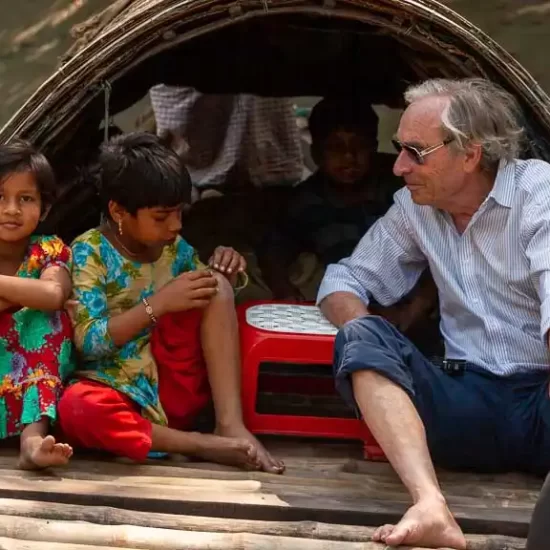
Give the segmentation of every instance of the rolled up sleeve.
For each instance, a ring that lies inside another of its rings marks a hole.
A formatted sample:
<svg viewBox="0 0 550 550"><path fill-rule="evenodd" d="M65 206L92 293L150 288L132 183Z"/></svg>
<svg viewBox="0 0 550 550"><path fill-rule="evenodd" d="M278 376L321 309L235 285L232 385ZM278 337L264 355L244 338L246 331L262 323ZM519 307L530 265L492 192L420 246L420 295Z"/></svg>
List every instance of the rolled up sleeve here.
<svg viewBox="0 0 550 550"><path fill-rule="evenodd" d="M350 257L328 266L317 296L318 305L328 296L336 292L348 292L357 296L367 305L373 299L383 306L388 306L397 302L413 288L427 265L427 261L415 240L404 213L402 206L396 201L384 217L380 218L369 230L361 240Z"/></svg>

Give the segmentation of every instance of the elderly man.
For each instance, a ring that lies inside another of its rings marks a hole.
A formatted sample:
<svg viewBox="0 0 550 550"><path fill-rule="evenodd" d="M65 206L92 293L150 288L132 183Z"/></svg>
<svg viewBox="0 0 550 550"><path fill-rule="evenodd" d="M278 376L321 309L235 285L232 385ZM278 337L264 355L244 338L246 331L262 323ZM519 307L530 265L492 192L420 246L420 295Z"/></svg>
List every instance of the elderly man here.
<svg viewBox="0 0 550 550"><path fill-rule="evenodd" d="M407 186L395 194L395 202L386 215L373 225L350 257L328 268L317 298L324 315L340 328L335 347L335 377L340 393L357 408L411 494L414 504L396 526L384 525L377 530L374 539L393 547L400 544L466 549L464 536L448 509L437 480L432 461L445 467L476 469L480 471L518 470L545 473L550 469L550 399L548 395L550 306L550 164L537 160L518 161L521 135L517 105L511 96L486 80L473 79L460 81L432 80L411 88L405 93L408 106L401 119L395 143L399 153L393 171L404 179ZM442 333L446 349L445 361L430 362L397 330L381 317L369 315L369 299L389 306L408 293L428 266L439 291Z"/></svg>

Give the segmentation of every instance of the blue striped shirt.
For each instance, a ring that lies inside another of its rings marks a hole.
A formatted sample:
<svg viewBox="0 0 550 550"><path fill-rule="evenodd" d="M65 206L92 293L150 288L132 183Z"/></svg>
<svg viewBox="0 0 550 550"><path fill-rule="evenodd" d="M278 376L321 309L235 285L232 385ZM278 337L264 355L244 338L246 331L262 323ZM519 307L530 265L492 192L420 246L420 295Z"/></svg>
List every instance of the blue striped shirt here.
<svg viewBox="0 0 550 550"><path fill-rule="evenodd" d="M475 214L463 234L459 233L449 215L433 207L415 205L407 188L403 188L394 195L394 204L385 216L378 220L361 240L351 256L329 266L319 290L318 304L328 295L338 291L351 292L368 304L371 298L385 306L395 303L412 289L424 269L429 266L439 292L441 320L440 329L444 339L447 358L466 360L499 375L506 376L518 372L549 370L550 358L547 342L547 334L550 327L550 164L537 160L518 161L510 163L501 163L492 191Z"/></svg>

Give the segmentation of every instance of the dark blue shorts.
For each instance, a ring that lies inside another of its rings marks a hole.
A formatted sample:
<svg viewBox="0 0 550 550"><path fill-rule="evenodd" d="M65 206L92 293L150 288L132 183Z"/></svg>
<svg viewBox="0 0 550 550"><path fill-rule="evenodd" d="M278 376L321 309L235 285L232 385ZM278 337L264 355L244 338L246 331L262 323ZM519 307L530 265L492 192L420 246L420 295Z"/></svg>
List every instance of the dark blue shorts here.
<svg viewBox="0 0 550 550"><path fill-rule="evenodd" d="M368 316L347 323L339 332L336 339L334 364L336 387L345 400L358 411L353 394L350 376L354 371L372 370L388 378L401 387L411 398L425 426L431 456L435 464L448 468L495 472L516 470L542 475L550 471L550 398L548 394L549 373L537 372L499 377L468 363L461 374L448 374L423 356L411 342L386 320L377 316Z"/></svg>

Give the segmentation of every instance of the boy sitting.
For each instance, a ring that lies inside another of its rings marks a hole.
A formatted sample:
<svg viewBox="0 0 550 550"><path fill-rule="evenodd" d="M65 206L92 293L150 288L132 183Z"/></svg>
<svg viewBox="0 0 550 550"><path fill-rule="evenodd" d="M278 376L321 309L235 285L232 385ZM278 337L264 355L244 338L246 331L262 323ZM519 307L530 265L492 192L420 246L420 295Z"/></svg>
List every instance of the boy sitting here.
<svg viewBox="0 0 550 550"><path fill-rule="evenodd" d="M304 299L301 290L291 281L290 268L300 253L308 252L314 254L323 272L327 265L350 255L361 238L375 221L385 213L392 203L392 195L402 184L391 173L391 161L384 163L385 157L377 153L378 118L371 105L345 99L326 99L319 102L312 110L309 121L309 128L312 140L311 152L318 169L312 176L296 187L290 198L287 214L263 242L258 255L263 276L275 299ZM310 298L314 300L315 288Z"/></svg>

